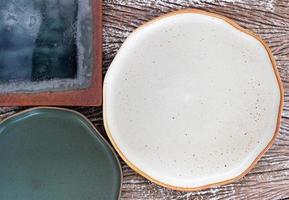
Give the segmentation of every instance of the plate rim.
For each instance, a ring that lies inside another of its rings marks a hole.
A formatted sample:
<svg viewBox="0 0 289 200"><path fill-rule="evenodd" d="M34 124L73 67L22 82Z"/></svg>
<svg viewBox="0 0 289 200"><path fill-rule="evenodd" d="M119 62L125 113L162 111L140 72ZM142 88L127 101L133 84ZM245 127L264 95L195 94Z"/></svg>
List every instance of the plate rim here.
<svg viewBox="0 0 289 200"><path fill-rule="evenodd" d="M180 14L199 14L208 16L220 19L231 26L239 31L244 33L252 37L258 41L265 49L270 59L273 70L278 84L280 95L280 102L279 107L276 127L271 139L264 149L262 150L246 170L240 172L238 176L220 181L214 182L200 186L194 187L185 187L177 186L165 183L158 180L152 177L140 169L131 162L122 152L113 138L108 123L107 117L106 94L107 96L106 87L106 82L110 69L109 67L104 79L103 90L103 119L105 130L110 141L111 141L112 145L120 156L130 168L132 168L134 171L150 181L160 186L170 189L180 191L185 191L190 192L203 190L218 186L221 186L227 184L232 183L242 178L247 174L255 167L257 163L266 152L270 149L278 135L280 129L281 123L281 117L284 104L284 91L283 84L281 80L280 75L278 71L276 62L272 53L269 47L265 41L259 36L253 32L249 30L242 27L233 20L229 18L222 15L211 12L206 11L199 9L189 8L191 9L183 9L175 11L170 12L162 15L145 23L133 31L127 38L123 44L129 39L136 33L142 29L160 20L173 16ZM120 47L119 51L122 49Z"/></svg>
<svg viewBox="0 0 289 200"><path fill-rule="evenodd" d="M96 128L93 124L86 116L81 113L77 111L65 108L56 107L44 106L38 106L40 107L35 107L23 110L15 113L1 120L0 121L0 125L1 125L23 114L27 114L33 111L42 110L48 110L63 111L68 113L73 114L82 119L89 124L86 125L88 125L92 128L94 136L99 137L103 143L110 149L117 163L118 169L119 167L120 177L120 185L118 195L118 200L120 200L121 195L122 191L123 181L123 173L121 164L119 159L114 149L109 143L101 134ZM1 127L0 130L1 131L2 131Z"/></svg>

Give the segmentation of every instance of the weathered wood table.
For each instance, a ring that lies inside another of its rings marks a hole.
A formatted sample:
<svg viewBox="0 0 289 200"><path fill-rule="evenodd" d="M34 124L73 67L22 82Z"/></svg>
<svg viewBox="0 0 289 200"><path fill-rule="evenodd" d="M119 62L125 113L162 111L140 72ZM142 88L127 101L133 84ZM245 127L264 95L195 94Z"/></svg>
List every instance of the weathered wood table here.
<svg viewBox="0 0 289 200"><path fill-rule="evenodd" d="M123 42L130 33L139 26L147 21L164 13L184 8L197 8L224 15L234 20L242 26L253 31L263 38L270 46L277 62L278 67L285 89L285 105L282 117L282 124L280 133L274 145L258 163L256 167L247 175L242 179L235 183L198 192L177 192L160 187L146 180L131 170L127 165L122 162L122 166L124 173L124 178L121 199L138 200L143 199L147 200L164 199L261 199L267 200L284 199L289 198L289 0L179 0L104 0L104 35L103 51L104 63L104 74L109 65ZM72 108L86 115L103 134L105 136L102 119L102 109L90 107L79 107ZM24 107L0 108L0 115L2 119L24 109Z"/></svg>

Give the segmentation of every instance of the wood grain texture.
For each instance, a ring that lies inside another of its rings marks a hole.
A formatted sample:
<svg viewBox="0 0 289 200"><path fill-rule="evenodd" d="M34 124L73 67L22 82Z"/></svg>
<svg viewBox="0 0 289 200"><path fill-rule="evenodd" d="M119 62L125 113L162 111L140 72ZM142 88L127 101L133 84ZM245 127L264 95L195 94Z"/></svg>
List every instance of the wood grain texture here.
<svg viewBox="0 0 289 200"><path fill-rule="evenodd" d="M262 158L254 169L242 179L232 184L197 192L177 192L160 187L146 180L134 172L126 165L122 162L124 177L121 199L126 200L159 200L174 199L179 200L186 199L190 200L213 199L257 199L268 200L285 199L289 199L289 0L183 0L104 0L104 30L103 37L104 41L103 45L104 69L104 74L109 65L123 42L132 31L142 24L164 13L184 8L197 8L223 15L235 20L241 26L251 30L263 38L270 46L277 62L279 72L280 72L285 89L285 104L282 116L282 123L280 133L275 143L272 147ZM102 109L93 107L78 107L74 109L87 116L92 122L106 138L102 120ZM23 107L13 107L9 108L5 107L0 109L1 119L24 109Z"/></svg>

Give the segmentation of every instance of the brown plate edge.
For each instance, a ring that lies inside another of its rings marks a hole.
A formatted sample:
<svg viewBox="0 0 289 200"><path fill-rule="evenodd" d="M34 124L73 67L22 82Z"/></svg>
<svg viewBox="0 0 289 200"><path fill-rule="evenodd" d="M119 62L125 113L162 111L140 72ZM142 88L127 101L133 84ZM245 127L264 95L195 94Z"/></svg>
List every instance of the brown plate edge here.
<svg viewBox="0 0 289 200"><path fill-rule="evenodd" d="M252 169L257 163L260 159L269 149L273 144L278 134L280 128L281 122L281 116L283 108L284 100L284 90L283 86L276 64L276 62L271 51L269 47L259 36L252 32L244 28L239 25L234 21L224 16L217 14L197 9L183 9L185 10L174 11L156 18L142 25L138 28L131 34L133 34L141 29L146 27L146 26L159 20L168 17L179 14L190 13L197 14L201 14L218 18L228 23L238 30L247 34L253 37L259 41L265 48L269 56L274 72L276 78L278 83L280 94L280 102L278 115L276 128L271 140L251 164L248 168L239 175L233 178L227 180L209 184L203 186L195 187L181 187L175 186L160 182L139 169L127 159L120 149L117 145L112 136L107 122L106 111L106 105L105 88L103 88L103 116L104 126L108 136L113 146L116 150L120 156L127 164L131 168L136 172L152 182L169 189L181 191L197 191L206 189L231 183L236 181L242 178L252 170Z"/></svg>

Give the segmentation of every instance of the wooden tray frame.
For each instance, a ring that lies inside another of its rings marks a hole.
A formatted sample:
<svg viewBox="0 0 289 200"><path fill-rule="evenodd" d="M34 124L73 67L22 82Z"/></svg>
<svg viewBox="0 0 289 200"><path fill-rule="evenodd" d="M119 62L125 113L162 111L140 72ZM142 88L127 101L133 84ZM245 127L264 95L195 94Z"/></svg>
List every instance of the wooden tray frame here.
<svg viewBox="0 0 289 200"><path fill-rule="evenodd" d="M24 93L20 92L0 94L0 106L26 106L43 105L66 106L100 106L102 103L102 0L92 0L93 16L94 29L93 38L93 67L92 78L91 83L89 87L84 89L76 89L64 91L29 93Z"/></svg>

